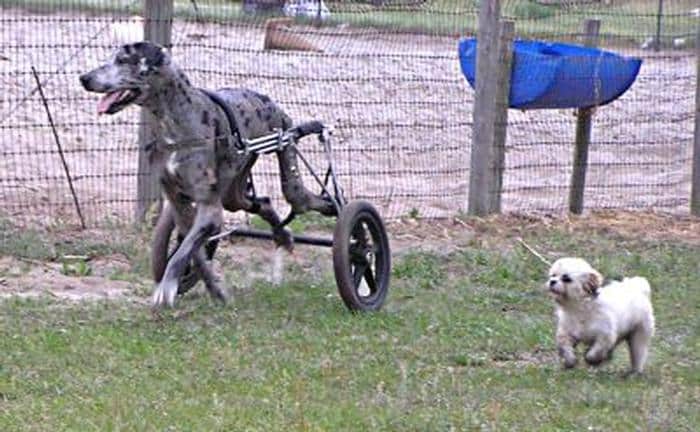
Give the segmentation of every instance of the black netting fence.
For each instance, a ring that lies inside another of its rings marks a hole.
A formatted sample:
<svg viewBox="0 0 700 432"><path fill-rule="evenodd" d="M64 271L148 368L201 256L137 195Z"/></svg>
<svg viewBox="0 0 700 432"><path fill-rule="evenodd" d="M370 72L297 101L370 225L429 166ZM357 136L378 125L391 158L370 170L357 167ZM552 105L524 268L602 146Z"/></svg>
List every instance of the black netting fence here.
<svg viewBox="0 0 700 432"><path fill-rule="evenodd" d="M326 1L319 10L315 1L248 0L242 1L175 0L172 27L172 56L194 84L213 89L226 86L250 87L273 97L295 120L318 119L334 127L335 162L347 196L372 200L387 218L411 214L426 217L447 217L467 209L474 92L461 72L456 48L461 38L476 36L478 0L404 0ZM138 173L139 109L131 108L111 117L96 115L97 97L80 89L78 75L107 60L117 46L143 38L144 1L68 0L0 0L0 199L0 217L40 224L77 223L76 200L89 226L131 221L137 204L136 188ZM575 1L501 1L503 17L516 20L516 37L580 43L584 19L601 19L600 47L643 60L638 79L620 99L595 110L585 197L586 208L652 209L680 213L689 212L697 66L695 42L700 20L697 0ZM576 118L572 109L510 110L503 187L503 211L562 212L567 206ZM258 193L274 197L282 207L275 159L262 159L255 171ZM38 87L44 91L66 162L64 166ZM323 164L320 149L312 142L300 146L316 163ZM285 22L275 15L307 11L309 16ZM70 193L69 176L76 194ZM31 69L36 68L39 87Z"/></svg>

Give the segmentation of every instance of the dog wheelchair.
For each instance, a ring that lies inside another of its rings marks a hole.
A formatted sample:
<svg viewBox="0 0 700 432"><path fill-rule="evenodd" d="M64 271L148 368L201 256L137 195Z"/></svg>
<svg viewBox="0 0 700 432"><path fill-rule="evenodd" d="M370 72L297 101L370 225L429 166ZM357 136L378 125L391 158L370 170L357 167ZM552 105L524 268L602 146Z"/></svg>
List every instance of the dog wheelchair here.
<svg viewBox="0 0 700 432"><path fill-rule="evenodd" d="M311 120L284 131L280 131L249 140L242 138L243 147L237 150L244 154L264 155L280 151L292 145L298 158L321 189L320 197L332 203L336 220L332 238L325 238L294 234L290 235L295 244L320 246L332 248L333 269L339 294L347 308L353 311L378 311L384 303L388 292L391 268L390 246L384 223L376 209L366 200L347 201L339 184L334 167L331 148L331 131L320 122ZM161 279L168 261L175 252L183 238L181 234L172 239L176 230L173 219L162 218L156 227L152 247L152 269L156 282ZM204 247L209 261L214 257L219 240L232 237L242 237L271 240L275 239L275 232L239 226L235 226L210 237ZM317 174L298 148L301 139L315 135L326 156L327 166L323 178ZM203 277L191 261L179 280L178 294L185 294ZM248 175L247 195L254 200L268 200L256 196L252 175ZM294 220L295 213L293 209L282 222L282 228Z"/></svg>

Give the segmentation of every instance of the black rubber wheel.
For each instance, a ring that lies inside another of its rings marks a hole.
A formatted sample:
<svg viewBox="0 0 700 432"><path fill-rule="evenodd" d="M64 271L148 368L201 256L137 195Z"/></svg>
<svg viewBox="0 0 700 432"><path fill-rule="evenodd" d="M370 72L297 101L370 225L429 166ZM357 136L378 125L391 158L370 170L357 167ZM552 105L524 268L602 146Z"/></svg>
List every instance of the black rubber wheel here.
<svg viewBox="0 0 700 432"><path fill-rule="evenodd" d="M161 213L155 228L152 244L151 255L151 263L153 278L156 283L160 282L164 274L168 262L170 258L176 251L183 240L184 236L178 233L174 238L171 238L175 227L174 217L169 207L165 207ZM202 278L194 267L193 263L189 263L180 277L178 285L178 296L187 293ZM218 241L206 243L205 248L207 259L211 260L215 253L218 245Z"/></svg>
<svg viewBox="0 0 700 432"><path fill-rule="evenodd" d="M344 206L338 217L333 236L333 264L336 281L342 300L351 311L376 311L382 307L388 293L391 267L389 241L383 221L376 210L370 203L363 201L353 201Z"/></svg>

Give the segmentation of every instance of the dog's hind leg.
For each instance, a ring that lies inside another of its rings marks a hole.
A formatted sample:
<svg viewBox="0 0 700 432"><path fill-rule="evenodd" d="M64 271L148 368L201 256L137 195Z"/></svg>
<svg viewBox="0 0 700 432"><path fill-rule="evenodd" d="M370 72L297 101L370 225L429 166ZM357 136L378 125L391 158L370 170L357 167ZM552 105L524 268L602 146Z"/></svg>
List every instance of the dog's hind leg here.
<svg viewBox="0 0 700 432"><path fill-rule="evenodd" d="M293 250L293 240L289 231L284 228L282 221L270 202L269 198L250 195L248 181L247 176L240 176L232 182L225 197L224 207L228 210L233 211L241 209L250 213L257 214L271 226L273 231L273 239L276 245L283 247L289 251ZM247 173L250 169L255 161L253 158L243 172Z"/></svg>
<svg viewBox="0 0 700 432"><path fill-rule="evenodd" d="M290 232L286 229L285 229L279 216L272 206L268 199L254 199L252 203L251 212L258 214L271 225L273 234L273 240L277 246L282 247L291 252L293 249L293 240Z"/></svg>
<svg viewBox="0 0 700 432"><path fill-rule="evenodd" d="M154 308L164 305L172 306L177 292L179 278L195 252L195 260L199 265L203 265L203 276L210 294L217 298L226 298L221 289L216 282L206 264L203 251L199 254L202 245L207 241L209 236L219 231L222 221L222 209L220 204L211 204L199 203L196 208L196 212L193 223L184 239L175 253L168 262L162 279L155 289L152 300Z"/></svg>
<svg viewBox="0 0 700 432"><path fill-rule="evenodd" d="M277 152L281 182L282 191L285 198L292 207L292 211L296 214L302 214L309 210L313 210L327 216L333 216L337 215L336 209L330 199L324 199L323 197L313 193L304 186L297 160L297 149L293 146L286 146L285 148Z"/></svg>
<svg viewBox="0 0 700 432"><path fill-rule="evenodd" d="M642 373L648 354L648 350L652 333L650 329L642 325L640 326L631 333L627 340L629 351L632 372L638 373Z"/></svg>

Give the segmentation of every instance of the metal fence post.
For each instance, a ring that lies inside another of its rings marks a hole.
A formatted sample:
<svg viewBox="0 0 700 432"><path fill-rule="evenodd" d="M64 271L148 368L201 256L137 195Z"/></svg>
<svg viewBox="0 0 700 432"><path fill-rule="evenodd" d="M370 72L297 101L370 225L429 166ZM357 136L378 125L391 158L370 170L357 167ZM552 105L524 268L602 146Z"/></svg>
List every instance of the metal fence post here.
<svg viewBox="0 0 700 432"><path fill-rule="evenodd" d="M496 63L499 31L500 5L499 0L483 0L480 2L477 41L475 100L473 115L473 124L468 203L468 213L479 216L488 214L493 212L491 195L494 185L493 177L495 125L497 120L496 107L497 80L492 78Z"/></svg>
<svg viewBox="0 0 700 432"><path fill-rule="evenodd" d="M700 216L700 24L698 27L695 44L696 60L697 65L696 70L695 120L693 156L691 195L691 215Z"/></svg>
<svg viewBox="0 0 700 432"><path fill-rule="evenodd" d="M138 162L136 208L135 217L137 222L142 222L150 206L159 199L160 191L156 172L152 171L152 166L149 159L150 153L145 150L145 146L157 138L158 130L155 124L155 120L150 113L142 108L140 116L140 124L138 136L139 146ZM173 0L144 0L144 39L157 43L169 49L171 45L171 40L173 13Z"/></svg>
<svg viewBox="0 0 700 432"><path fill-rule="evenodd" d="M584 207L584 196L586 175L592 123L592 117L594 112L594 108L584 108L578 110L577 117L575 144L573 163L573 169L570 186L569 195L569 211L574 214L581 214ZM596 47L598 44L598 38L600 27L600 20L589 19L584 22L584 45L590 47ZM594 75L593 80L598 79Z"/></svg>

